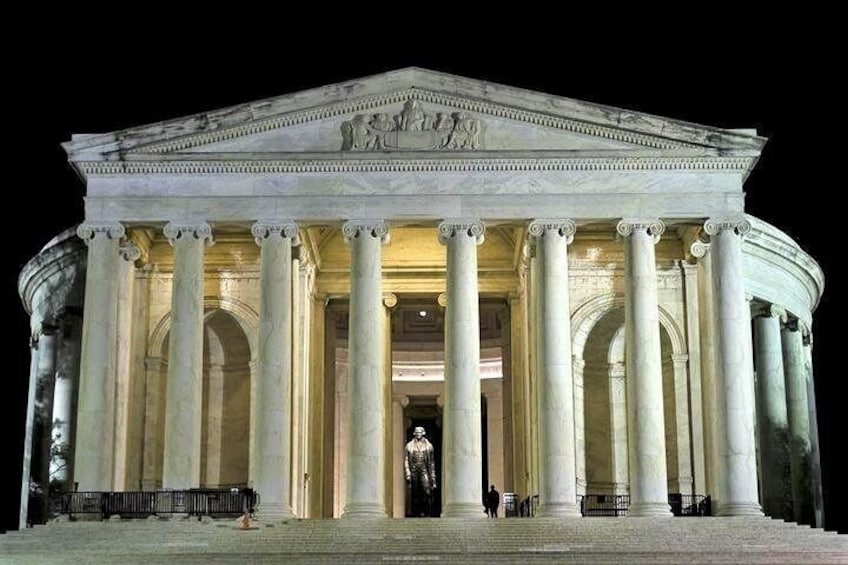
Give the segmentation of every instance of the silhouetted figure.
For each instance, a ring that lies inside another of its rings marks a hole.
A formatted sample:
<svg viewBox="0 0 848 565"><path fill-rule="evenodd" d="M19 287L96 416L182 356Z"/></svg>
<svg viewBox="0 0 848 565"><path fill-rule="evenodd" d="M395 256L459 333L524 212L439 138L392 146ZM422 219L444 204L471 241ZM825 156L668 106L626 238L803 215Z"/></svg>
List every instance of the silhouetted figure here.
<svg viewBox="0 0 848 565"><path fill-rule="evenodd" d="M486 507L489 517L494 518L498 518L498 509L500 501L500 493L496 490L495 485L491 485L490 490L486 496Z"/></svg>
<svg viewBox="0 0 848 565"><path fill-rule="evenodd" d="M434 449L431 443L424 437L426 433L423 427L418 426L413 429L413 439L406 444L405 471L406 482L410 485L411 507L411 516L431 516L433 490L436 488L436 480L434 454Z"/></svg>

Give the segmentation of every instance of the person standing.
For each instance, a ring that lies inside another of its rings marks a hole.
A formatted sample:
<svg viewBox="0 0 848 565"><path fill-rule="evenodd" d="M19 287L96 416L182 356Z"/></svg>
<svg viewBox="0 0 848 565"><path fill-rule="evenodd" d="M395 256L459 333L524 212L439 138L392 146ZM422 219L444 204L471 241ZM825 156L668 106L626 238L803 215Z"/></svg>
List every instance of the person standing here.
<svg viewBox="0 0 848 565"><path fill-rule="evenodd" d="M498 518L498 510L500 499L500 493L496 490L495 485L491 485L490 490L487 494L486 501L486 508L487 508L489 517L494 518Z"/></svg>

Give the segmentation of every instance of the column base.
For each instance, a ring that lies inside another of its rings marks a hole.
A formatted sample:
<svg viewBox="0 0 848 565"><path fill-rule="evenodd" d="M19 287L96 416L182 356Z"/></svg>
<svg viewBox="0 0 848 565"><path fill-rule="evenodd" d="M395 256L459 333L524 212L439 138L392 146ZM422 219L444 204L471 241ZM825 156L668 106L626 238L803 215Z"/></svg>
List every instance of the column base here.
<svg viewBox="0 0 848 565"><path fill-rule="evenodd" d="M266 522L278 521L282 520L291 519L296 517L288 503L270 503L262 500L258 506L257 506L255 514L257 519Z"/></svg>
<svg viewBox="0 0 848 565"><path fill-rule="evenodd" d="M384 506L374 503L347 503L340 518L363 519L372 519L387 518Z"/></svg>
<svg viewBox="0 0 848 565"><path fill-rule="evenodd" d="M718 503L715 515L718 516L755 516L762 517L764 514L760 505L753 502L730 502L726 503Z"/></svg>
<svg viewBox="0 0 848 565"><path fill-rule="evenodd" d="M579 506L575 503L541 503L536 512L536 517L571 517L578 518L582 517Z"/></svg>
<svg viewBox="0 0 848 565"><path fill-rule="evenodd" d="M441 517L448 518L487 518L487 516L482 505L477 503L447 503L442 512Z"/></svg>
<svg viewBox="0 0 848 565"><path fill-rule="evenodd" d="M669 504L664 502L641 502L639 503L631 503L629 510L628 515L634 517L673 517Z"/></svg>

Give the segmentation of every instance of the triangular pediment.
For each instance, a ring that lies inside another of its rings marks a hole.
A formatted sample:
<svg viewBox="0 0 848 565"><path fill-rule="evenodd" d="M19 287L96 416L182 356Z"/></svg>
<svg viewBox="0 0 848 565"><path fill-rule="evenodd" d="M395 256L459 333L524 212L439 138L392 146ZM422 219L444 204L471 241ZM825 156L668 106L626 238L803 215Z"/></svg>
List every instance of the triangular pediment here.
<svg viewBox="0 0 848 565"><path fill-rule="evenodd" d="M733 154L756 156L766 140L749 131L725 130L417 68L408 68L210 112L106 134L78 135L64 145L72 162L128 160L260 160L301 155L351 159L384 156L393 152L433 153L431 157L472 152L500 158L541 152L548 156L652 154L724 155Z"/></svg>

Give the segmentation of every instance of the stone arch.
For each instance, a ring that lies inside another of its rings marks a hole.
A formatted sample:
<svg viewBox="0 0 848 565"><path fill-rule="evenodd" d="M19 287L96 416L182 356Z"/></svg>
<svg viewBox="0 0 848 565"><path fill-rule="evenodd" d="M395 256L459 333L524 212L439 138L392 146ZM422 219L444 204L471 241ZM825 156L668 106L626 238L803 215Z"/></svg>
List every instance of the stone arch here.
<svg viewBox="0 0 848 565"><path fill-rule="evenodd" d="M575 419L581 428L576 431L584 436L578 443L578 470L584 470L577 480L586 482L588 492L609 493L625 493L628 485L627 422L625 399L625 359L624 296L610 293L592 298L579 306L572 315L572 335L575 366L576 410L582 413ZM666 438L666 458L669 471L669 485L679 490L681 459L677 436L681 433L688 434L688 427L681 430L675 414L679 412L676 403L682 401L675 396L676 380L682 376L676 374L672 361L677 355L685 355L686 349L684 338L679 326L669 312L659 306L660 336L663 355L663 380Z"/></svg>
<svg viewBox="0 0 848 565"><path fill-rule="evenodd" d="M580 305L571 316L572 342L572 351L574 359L583 359L586 340L597 322L609 311L618 308L624 308L625 300L623 295L612 293L608 293L591 298ZM680 327L671 314L660 305L659 310L659 320L662 327L666 331L671 342L673 356L687 353L686 343Z"/></svg>
<svg viewBox="0 0 848 565"><path fill-rule="evenodd" d="M259 315L257 311L247 304L237 299L229 297L220 297L206 296L203 301L204 313L204 321L216 310L222 310L230 313L241 327L250 344L251 362L255 361L257 346L259 319ZM166 339L170 330L172 317L170 310L158 321L150 335L148 342L148 357L165 357L164 353L166 345Z"/></svg>
<svg viewBox="0 0 848 565"><path fill-rule="evenodd" d="M201 474L201 484L247 483L249 474L250 394L252 371L257 353L259 315L254 308L235 298L206 296L203 301L204 315L203 421L201 466L204 470ZM161 486L164 439L164 431L168 349L168 338L172 322L170 310L156 323L149 337L147 351L147 389L145 426L144 465L145 469L142 483L145 488L154 489ZM238 431L233 433L238 445L235 456L232 450L225 452L222 461L220 449L214 454L218 460L209 461L210 425L209 403L210 381L210 351L208 342L210 325L220 324L222 313L230 320L230 327L239 331L229 331L230 335L238 335L243 344L238 355L240 360L234 374L232 365L215 368L218 392L234 388L234 380L242 379L241 388L247 387L247 400L246 404L243 390L231 397L241 399L239 407L221 405L218 416L211 419L217 425L217 418L235 421ZM221 480L215 479L208 470L214 468L223 469L223 473L217 473ZM233 475L239 475L237 480L229 480ZM246 433L248 438L241 438Z"/></svg>

